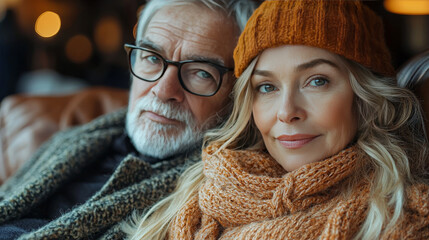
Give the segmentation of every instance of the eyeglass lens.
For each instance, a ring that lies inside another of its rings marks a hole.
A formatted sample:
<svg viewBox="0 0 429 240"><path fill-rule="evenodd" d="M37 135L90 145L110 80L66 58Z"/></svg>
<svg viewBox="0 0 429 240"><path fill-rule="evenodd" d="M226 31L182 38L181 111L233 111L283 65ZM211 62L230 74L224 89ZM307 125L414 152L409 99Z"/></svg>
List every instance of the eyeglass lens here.
<svg viewBox="0 0 429 240"><path fill-rule="evenodd" d="M179 70L181 79L188 91L201 95L210 95L217 91L221 80L220 71L209 63L193 62L189 62L187 63L183 63ZM140 49L132 49L131 54L131 71L137 76L147 81L156 81L163 75L166 63L160 55Z"/></svg>

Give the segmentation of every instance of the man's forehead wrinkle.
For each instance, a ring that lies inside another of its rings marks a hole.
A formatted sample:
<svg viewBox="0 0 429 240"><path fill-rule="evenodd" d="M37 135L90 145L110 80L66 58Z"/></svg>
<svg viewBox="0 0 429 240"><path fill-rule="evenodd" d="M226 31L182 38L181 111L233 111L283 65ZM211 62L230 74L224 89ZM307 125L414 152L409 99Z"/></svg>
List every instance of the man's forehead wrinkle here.
<svg viewBox="0 0 429 240"><path fill-rule="evenodd" d="M205 44L217 44L218 42L217 40L213 39L207 34L208 30L205 26L199 25L202 27L197 27L196 23L189 23L183 22L184 25L189 27L179 27L166 21L157 20L159 21L154 21L149 28L158 29L165 33L164 37L169 37L172 33L174 37L178 37L194 42L201 44L201 40L203 40Z"/></svg>
<svg viewBox="0 0 429 240"><path fill-rule="evenodd" d="M171 31L172 29L167 26L151 26L147 31L145 39L146 38L151 39L152 42L156 43L156 41L154 41L153 36L161 36L167 39L178 38L180 37L180 32L175 31ZM162 31L159 31L160 30Z"/></svg>
<svg viewBox="0 0 429 240"><path fill-rule="evenodd" d="M170 24L164 21L155 21L148 29L146 35L143 39L147 39L152 42L159 46L162 54L167 54L169 49L174 49L175 54L177 54L177 51L183 47L183 41L179 41L173 44L173 43L167 45L165 44L160 44L158 38L162 38L169 42L173 39L181 39L185 40L186 44L192 43L198 45L198 49L203 53L201 54L194 54L195 47L190 48L191 51L186 53L185 55L181 55L181 59L177 59L175 60L200 59L216 59L215 63L225 64L225 60L216 53L217 49L223 45L214 39L209 37L205 34L197 32L193 30L184 29ZM207 54L211 54L208 57ZM167 57L172 57L170 56L164 56Z"/></svg>

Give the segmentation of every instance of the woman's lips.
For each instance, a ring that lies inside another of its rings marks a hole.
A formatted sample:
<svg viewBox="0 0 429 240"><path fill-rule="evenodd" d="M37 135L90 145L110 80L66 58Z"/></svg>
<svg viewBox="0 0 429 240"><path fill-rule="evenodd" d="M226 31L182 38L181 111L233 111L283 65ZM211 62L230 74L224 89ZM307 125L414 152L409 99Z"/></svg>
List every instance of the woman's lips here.
<svg viewBox="0 0 429 240"><path fill-rule="evenodd" d="M282 135L276 138L280 143L280 144L286 148L291 149L297 149L302 147L316 138L321 135L298 134L294 134L296 135Z"/></svg>

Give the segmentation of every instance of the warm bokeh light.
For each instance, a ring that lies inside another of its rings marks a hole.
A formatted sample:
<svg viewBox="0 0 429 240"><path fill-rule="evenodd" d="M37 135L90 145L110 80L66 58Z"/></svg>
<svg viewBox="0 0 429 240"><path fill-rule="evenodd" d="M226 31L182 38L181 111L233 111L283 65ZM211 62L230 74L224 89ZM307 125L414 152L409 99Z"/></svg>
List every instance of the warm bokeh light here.
<svg viewBox="0 0 429 240"><path fill-rule="evenodd" d="M387 11L397 14L410 15L429 15L429 0L385 0L384 2L384 6Z"/></svg>
<svg viewBox="0 0 429 240"><path fill-rule="evenodd" d="M100 52L107 53L111 53L121 49L122 37L122 30L121 26L119 22L116 18L110 17L105 17L100 20L96 25L94 33L94 38L97 48Z"/></svg>
<svg viewBox="0 0 429 240"><path fill-rule="evenodd" d="M66 55L72 62L77 63L82 63L86 61L91 57L93 49L91 42L86 36L82 35L77 35L68 40L67 42L65 52L66 50Z"/></svg>
<svg viewBox="0 0 429 240"><path fill-rule="evenodd" d="M58 14L54 12L50 11L47 11L43 13L37 18L35 25L35 31L42 37L48 38L53 36L57 34L60 29L61 25L61 20Z"/></svg>

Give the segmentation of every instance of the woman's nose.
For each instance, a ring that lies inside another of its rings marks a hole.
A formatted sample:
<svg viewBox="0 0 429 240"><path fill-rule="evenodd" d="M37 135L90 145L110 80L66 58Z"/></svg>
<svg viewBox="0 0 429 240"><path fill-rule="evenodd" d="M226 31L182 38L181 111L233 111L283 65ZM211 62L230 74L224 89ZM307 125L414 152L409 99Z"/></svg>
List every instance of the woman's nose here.
<svg viewBox="0 0 429 240"><path fill-rule="evenodd" d="M302 101L298 95L296 94L286 93L282 98L282 102L280 105L278 110L277 115L278 120L285 123L292 124L292 123L304 120L306 117L305 110L303 107L304 103L303 105Z"/></svg>

